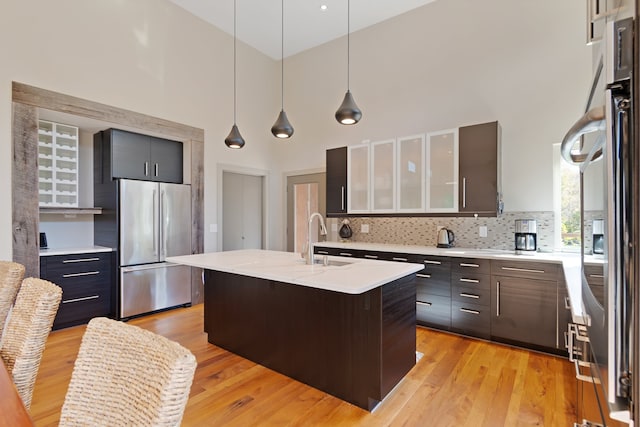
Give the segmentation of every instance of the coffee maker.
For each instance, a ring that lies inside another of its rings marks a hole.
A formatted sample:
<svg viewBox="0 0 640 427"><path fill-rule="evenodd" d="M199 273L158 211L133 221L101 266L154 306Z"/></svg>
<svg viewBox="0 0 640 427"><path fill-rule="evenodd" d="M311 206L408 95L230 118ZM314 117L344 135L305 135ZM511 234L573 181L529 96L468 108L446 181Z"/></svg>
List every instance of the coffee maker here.
<svg viewBox="0 0 640 427"><path fill-rule="evenodd" d="M604 254L604 219L593 219L592 230L593 245L592 250L593 254Z"/></svg>
<svg viewBox="0 0 640 427"><path fill-rule="evenodd" d="M536 220L528 219L520 219L515 221L515 249L516 253L535 252L537 249L537 227Z"/></svg>

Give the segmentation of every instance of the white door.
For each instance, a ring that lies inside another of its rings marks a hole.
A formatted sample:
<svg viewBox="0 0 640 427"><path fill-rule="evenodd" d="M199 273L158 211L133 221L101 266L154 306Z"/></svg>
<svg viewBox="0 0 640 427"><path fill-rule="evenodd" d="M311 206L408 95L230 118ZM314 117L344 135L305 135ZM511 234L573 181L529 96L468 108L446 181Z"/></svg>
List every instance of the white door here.
<svg viewBox="0 0 640 427"><path fill-rule="evenodd" d="M263 209L264 201L262 176L248 175L224 171L223 176L223 214L222 223L223 251L243 249L263 249Z"/></svg>

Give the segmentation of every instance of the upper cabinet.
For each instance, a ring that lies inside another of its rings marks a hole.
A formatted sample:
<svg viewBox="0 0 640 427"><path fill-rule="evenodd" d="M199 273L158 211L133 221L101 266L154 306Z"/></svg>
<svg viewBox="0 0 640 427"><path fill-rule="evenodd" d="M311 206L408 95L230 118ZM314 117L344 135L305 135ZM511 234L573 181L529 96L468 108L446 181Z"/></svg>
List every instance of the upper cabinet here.
<svg viewBox="0 0 640 427"><path fill-rule="evenodd" d="M491 122L482 124L467 126L459 128L459 212L483 215L495 215L501 210L500 191L500 173L501 131L498 122Z"/></svg>
<svg viewBox="0 0 640 427"><path fill-rule="evenodd" d="M348 181L347 204L349 213L370 213L370 175L369 144L361 144L363 145L352 146L348 147L348 160L347 164L348 170Z"/></svg>
<svg viewBox="0 0 640 427"><path fill-rule="evenodd" d="M444 131L429 133L427 143L427 163L428 167L427 186L427 211L432 212L456 212L458 208L458 129L453 129Z"/></svg>
<svg viewBox="0 0 640 427"><path fill-rule="evenodd" d="M339 147L341 148L330 149L326 151L326 217L345 215L347 212L347 147Z"/></svg>
<svg viewBox="0 0 640 427"><path fill-rule="evenodd" d="M177 183L183 183L183 144L177 141L173 141L125 131L116 129L108 129L94 135L94 167L102 179L120 178Z"/></svg>
<svg viewBox="0 0 640 427"><path fill-rule="evenodd" d="M415 135L406 137L398 138L396 147L397 169L397 203L396 207L398 212L423 212L425 208L425 139L424 135Z"/></svg>
<svg viewBox="0 0 640 427"><path fill-rule="evenodd" d="M371 211L375 213L394 212L395 208L396 180L396 167L395 152L396 140L389 140L371 143L371 190L372 194L371 201Z"/></svg>
<svg viewBox="0 0 640 427"><path fill-rule="evenodd" d="M78 207L78 127L40 120L38 130L38 166L39 206L44 207Z"/></svg>

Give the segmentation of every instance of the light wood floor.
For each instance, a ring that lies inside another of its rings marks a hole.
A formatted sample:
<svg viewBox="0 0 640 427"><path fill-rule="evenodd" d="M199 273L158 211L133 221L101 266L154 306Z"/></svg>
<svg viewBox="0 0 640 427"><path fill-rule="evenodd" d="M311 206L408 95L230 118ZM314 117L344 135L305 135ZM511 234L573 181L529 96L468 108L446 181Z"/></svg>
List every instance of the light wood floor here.
<svg viewBox="0 0 640 427"><path fill-rule="evenodd" d="M198 365L183 422L184 426L296 426L300 425L355 426L569 426L575 421L576 395L575 378L572 365L565 359L494 344L417 327L417 349L425 355L373 414L207 343L203 329L203 306L199 305L136 319L130 322L179 342L191 350L197 357ZM31 411L36 426L53 426L57 423L84 327L51 332L36 383Z"/></svg>

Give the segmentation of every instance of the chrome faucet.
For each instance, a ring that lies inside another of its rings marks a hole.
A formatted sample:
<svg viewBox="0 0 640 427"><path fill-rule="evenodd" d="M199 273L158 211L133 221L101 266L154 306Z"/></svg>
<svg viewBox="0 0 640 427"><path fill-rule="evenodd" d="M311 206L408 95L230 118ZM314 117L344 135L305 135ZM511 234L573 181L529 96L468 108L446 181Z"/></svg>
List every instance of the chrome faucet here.
<svg viewBox="0 0 640 427"><path fill-rule="evenodd" d="M320 230L320 234L326 236L327 234L327 230L323 218L321 214L317 212L310 214L308 223L308 227L307 232L308 236L307 249L308 252L306 262L308 264L314 264L313 248L311 234L311 225L315 217L317 217L319 221Z"/></svg>

